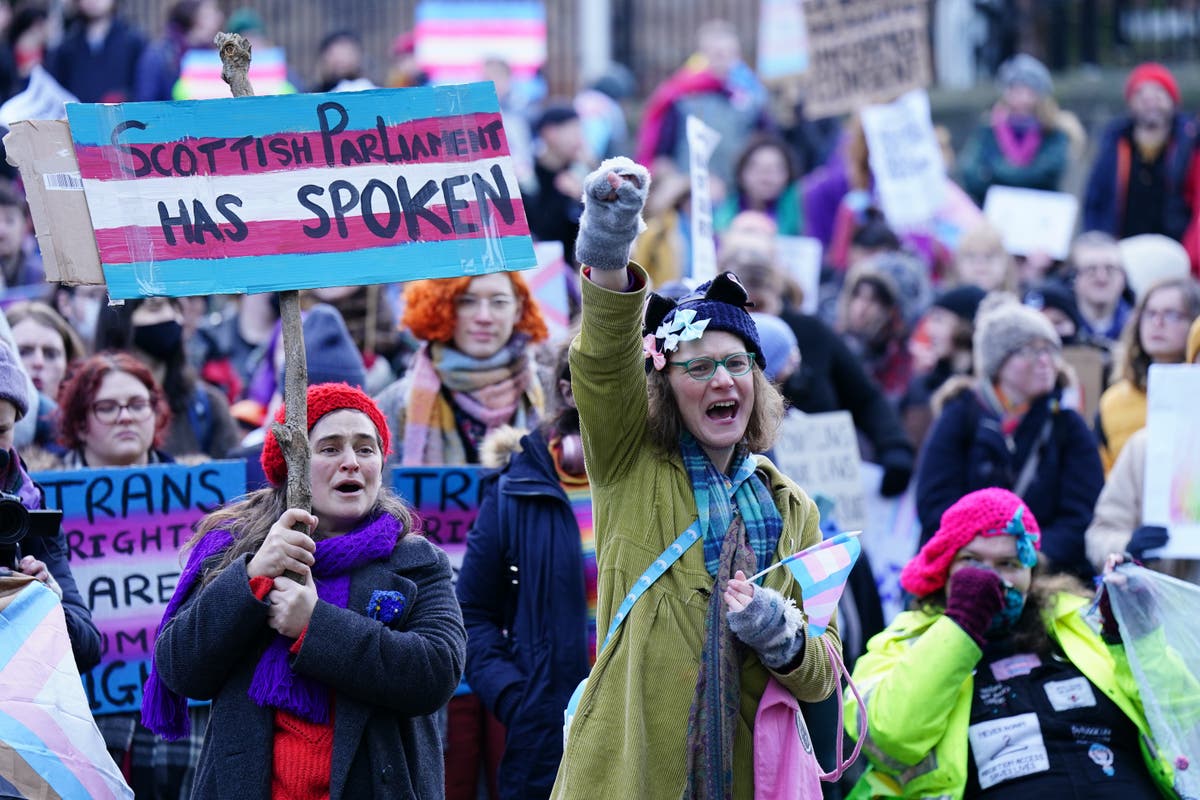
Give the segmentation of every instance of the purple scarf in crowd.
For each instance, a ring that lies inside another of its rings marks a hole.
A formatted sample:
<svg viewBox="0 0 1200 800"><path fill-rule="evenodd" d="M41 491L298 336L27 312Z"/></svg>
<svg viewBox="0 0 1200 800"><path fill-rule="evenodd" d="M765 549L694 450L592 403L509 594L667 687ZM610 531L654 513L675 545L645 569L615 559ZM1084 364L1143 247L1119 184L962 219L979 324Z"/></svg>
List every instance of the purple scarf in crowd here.
<svg viewBox="0 0 1200 800"><path fill-rule="evenodd" d="M400 521L384 513L348 534L317 541L313 571L319 599L341 608L347 607L352 572L362 565L389 558L402 532ZM289 662L289 650L294 640L276 633L257 664L248 694L257 705L281 710L322 725L329 720L329 687L319 681L293 672ZM144 689L142 720L146 727L170 741L189 735L190 727L186 706L187 700L167 687L157 673L154 662ZM156 639L200 581L205 561L219 554L235 542L228 530L211 531L193 549L156 633Z"/></svg>

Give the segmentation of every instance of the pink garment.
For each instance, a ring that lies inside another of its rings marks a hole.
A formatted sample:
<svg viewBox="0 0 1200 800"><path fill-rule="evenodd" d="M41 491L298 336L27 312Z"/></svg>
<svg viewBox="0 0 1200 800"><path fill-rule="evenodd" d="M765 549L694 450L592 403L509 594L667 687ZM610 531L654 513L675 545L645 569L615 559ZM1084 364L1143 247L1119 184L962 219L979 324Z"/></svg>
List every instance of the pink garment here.
<svg viewBox="0 0 1200 800"><path fill-rule="evenodd" d="M822 796L820 776L821 770L814 753L811 740L806 729L802 731L803 721L796 698L775 679L770 677L756 713L753 746L755 800L819 800Z"/></svg>

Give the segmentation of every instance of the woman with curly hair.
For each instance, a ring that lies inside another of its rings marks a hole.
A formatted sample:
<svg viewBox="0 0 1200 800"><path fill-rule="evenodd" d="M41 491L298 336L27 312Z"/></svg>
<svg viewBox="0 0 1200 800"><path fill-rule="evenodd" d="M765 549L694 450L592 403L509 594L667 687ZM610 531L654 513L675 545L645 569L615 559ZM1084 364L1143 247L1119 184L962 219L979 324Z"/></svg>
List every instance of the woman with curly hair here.
<svg viewBox="0 0 1200 800"><path fill-rule="evenodd" d="M400 463L407 465L479 464L479 447L487 433L505 424L531 430L542 411L544 401L527 345L544 340L549 333L525 281L517 274L493 273L479 276L416 281L405 285L403 325L416 337L424 341L404 378L385 389L377 399L388 420Z"/></svg>

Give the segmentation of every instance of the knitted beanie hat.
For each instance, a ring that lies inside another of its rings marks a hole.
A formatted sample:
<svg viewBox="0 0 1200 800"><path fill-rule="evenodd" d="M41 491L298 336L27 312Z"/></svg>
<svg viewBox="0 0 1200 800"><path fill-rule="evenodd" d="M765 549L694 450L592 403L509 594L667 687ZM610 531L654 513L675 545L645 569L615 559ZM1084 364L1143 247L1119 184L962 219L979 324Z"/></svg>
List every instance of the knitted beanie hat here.
<svg viewBox="0 0 1200 800"><path fill-rule="evenodd" d="M1085 324L1073 292L1062 284L1051 281L1047 281L1027 290L1023 299L1024 305L1039 311L1047 309L1055 309L1063 313L1072 321L1077 331L1082 330Z"/></svg>
<svg viewBox="0 0 1200 800"><path fill-rule="evenodd" d="M1141 297L1155 284L1166 279L1189 276L1191 270L1190 257L1182 244L1165 235L1152 233L1138 235L1119 240L1118 246L1125 269L1128 286L1137 298Z"/></svg>
<svg viewBox="0 0 1200 800"><path fill-rule="evenodd" d="M759 312L752 312L751 316L759 333L765 359L772 365L770 369L764 369L764 373L769 380L775 381L779 370L787 366L789 360L793 353L798 353L799 347L796 336L790 325L776 315Z"/></svg>
<svg viewBox="0 0 1200 800"><path fill-rule="evenodd" d="M847 297L852 296L859 283L870 280L887 294L890 301L898 310L906 328L911 328L931 304L932 290L924 263L915 257L902 251L890 251L877 254L857 265L847 279L843 294Z"/></svg>
<svg viewBox="0 0 1200 800"><path fill-rule="evenodd" d="M703 283L694 291L676 302L657 294L651 293L646 309L644 349L646 356L656 369L660 369L667 356L677 348L680 342L698 339L707 331L725 331L741 338L761 369L766 369L766 363L757 328L747 309L749 298L744 287L732 272L723 272L711 281Z"/></svg>
<svg viewBox="0 0 1200 800"><path fill-rule="evenodd" d="M1189 364L1194 363L1198 354L1200 354L1200 318L1198 318L1191 324L1188 335L1186 346L1186 354L1185 363Z"/></svg>
<svg viewBox="0 0 1200 800"><path fill-rule="evenodd" d="M361 353L356 346L341 314L336 307L326 304L317 304L307 311L303 321L303 328L309 384L314 385L325 383L344 383L361 388L366 383L366 371Z"/></svg>
<svg viewBox="0 0 1200 800"><path fill-rule="evenodd" d="M1045 97L1050 95L1053 90L1053 82L1049 71L1042 62L1027 53L1019 53L1006 61L999 67L997 79L1002 90L1017 85L1025 86L1033 90L1040 96Z"/></svg>
<svg viewBox="0 0 1200 800"><path fill-rule="evenodd" d="M369 417L377 430L382 444L382 454L385 458L390 453L390 432L383 413L372 399L359 389L345 384L326 383L307 387L307 430L310 431L321 418L332 412L345 409L360 411ZM265 438L260 459L266 478L275 487L283 486L287 477L286 463L282 451L274 434L268 431ZM285 406L281 404L275 416L275 422L284 423L286 414Z"/></svg>
<svg viewBox="0 0 1200 800"><path fill-rule="evenodd" d="M1061 347L1060 337L1048 319L1040 312L1016 302L1006 301L983 312L977 321L973 342L974 359L978 375L982 378L993 381L1009 357L1022 347L1038 341L1047 341L1056 347Z"/></svg>
<svg viewBox="0 0 1200 800"><path fill-rule="evenodd" d="M904 589L919 598L925 597L945 587L955 554L977 536L1014 535L1018 540L1017 555L1023 563L1031 568L1036 562L1035 550L1040 548L1040 528L1031 511L1017 495L1002 488L986 488L965 495L943 513L938 530L901 572L900 583Z"/></svg>
<svg viewBox="0 0 1200 800"><path fill-rule="evenodd" d="M1127 102L1142 83L1151 82L1157 83L1166 90L1176 106L1181 104L1181 94L1177 83L1173 75L1168 68L1161 64L1152 62L1146 62L1133 69L1127 79L1124 92L1124 97Z"/></svg>
<svg viewBox="0 0 1200 800"><path fill-rule="evenodd" d="M0 342L0 400L7 400L15 407L17 420L24 417L28 411L29 404L28 389L28 381L16 354L7 343Z"/></svg>
<svg viewBox="0 0 1200 800"><path fill-rule="evenodd" d="M969 284L956 287L946 291L936 298L932 305L949 311L969 323L973 323L986 293L982 288Z"/></svg>

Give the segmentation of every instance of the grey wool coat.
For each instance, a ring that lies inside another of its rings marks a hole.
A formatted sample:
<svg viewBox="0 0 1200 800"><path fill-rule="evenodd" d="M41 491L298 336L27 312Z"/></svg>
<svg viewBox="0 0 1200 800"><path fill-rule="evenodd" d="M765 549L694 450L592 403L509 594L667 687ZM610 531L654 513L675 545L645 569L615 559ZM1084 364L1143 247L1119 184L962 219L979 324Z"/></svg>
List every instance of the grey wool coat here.
<svg viewBox="0 0 1200 800"><path fill-rule="evenodd" d="M450 699L463 673L466 636L446 554L418 535L402 537L389 559L362 566L352 575L347 609L318 600L299 652L291 658L293 670L323 682L332 688L334 725L331 800L370 798L441 798L445 795L440 734L432 714ZM246 555L192 595L163 630L155 646L160 677L173 691L194 699L212 699L212 712L191 796L204 799L270 800L274 710L259 707L247 694L260 654L275 633L267 626L267 604L258 600L249 589ZM364 616L374 590L400 591L408 601L402 614L387 624Z"/></svg>

